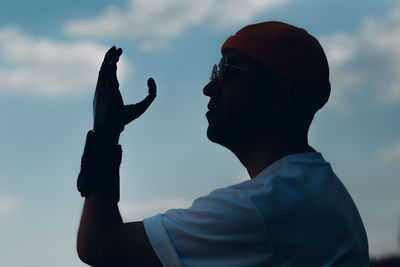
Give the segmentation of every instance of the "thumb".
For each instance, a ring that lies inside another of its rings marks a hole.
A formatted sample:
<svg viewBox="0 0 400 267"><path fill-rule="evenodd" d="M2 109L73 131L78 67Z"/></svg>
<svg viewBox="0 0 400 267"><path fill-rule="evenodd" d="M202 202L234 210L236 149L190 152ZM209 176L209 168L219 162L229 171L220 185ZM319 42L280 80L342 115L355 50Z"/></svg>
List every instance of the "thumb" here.
<svg viewBox="0 0 400 267"><path fill-rule="evenodd" d="M153 78L149 78L147 82L148 88L149 88L148 91L149 95L153 95L155 96L157 92L157 87L155 82Z"/></svg>

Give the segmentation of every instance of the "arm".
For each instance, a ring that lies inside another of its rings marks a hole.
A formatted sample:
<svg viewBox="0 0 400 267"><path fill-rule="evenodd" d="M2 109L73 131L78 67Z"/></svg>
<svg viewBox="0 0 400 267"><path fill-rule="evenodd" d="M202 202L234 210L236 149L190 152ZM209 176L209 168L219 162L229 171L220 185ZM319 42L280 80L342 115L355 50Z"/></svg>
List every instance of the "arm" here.
<svg viewBox="0 0 400 267"><path fill-rule="evenodd" d="M123 223L119 212L117 203L106 194L95 193L86 198L78 233L77 244L78 255L82 261L88 264L96 266L129 266L133 265L144 266L162 266L148 239L142 222Z"/></svg>
<svg viewBox="0 0 400 267"><path fill-rule="evenodd" d="M77 251L81 260L88 264L96 266L129 266L133 265L156 266L161 264L148 239L142 222L123 223L118 207L119 195L119 168L122 152L118 142L119 136L125 125L140 116L149 106L156 96L156 86L153 79L149 79L148 83L149 89L149 95L146 99L135 105L124 106L121 95L118 89L119 85L116 75L116 64L123 50L113 47L107 52L100 70L94 100L94 131L89 131L87 138L81 165L81 171L78 177L78 189L85 198L83 210L77 238Z"/></svg>

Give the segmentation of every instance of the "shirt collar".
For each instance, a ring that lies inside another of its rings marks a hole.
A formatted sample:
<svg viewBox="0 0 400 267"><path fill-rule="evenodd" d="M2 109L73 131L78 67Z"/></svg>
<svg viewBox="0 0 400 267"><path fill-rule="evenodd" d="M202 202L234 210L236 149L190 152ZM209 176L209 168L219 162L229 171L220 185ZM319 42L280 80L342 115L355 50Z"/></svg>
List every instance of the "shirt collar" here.
<svg viewBox="0 0 400 267"><path fill-rule="evenodd" d="M322 164L327 163L320 152L306 152L304 153L297 153L286 155L269 165L258 174L253 179L258 177L261 176L268 176L274 173L284 165L286 165L291 163L295 163Z"/></svg>

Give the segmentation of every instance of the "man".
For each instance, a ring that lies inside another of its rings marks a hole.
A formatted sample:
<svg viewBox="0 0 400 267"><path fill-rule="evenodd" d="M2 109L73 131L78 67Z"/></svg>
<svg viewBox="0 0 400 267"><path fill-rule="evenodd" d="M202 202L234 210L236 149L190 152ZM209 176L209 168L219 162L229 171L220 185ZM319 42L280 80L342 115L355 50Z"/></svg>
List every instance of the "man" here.
<svg viewBox="0 0 400 267"><path fill-rule="evenodd" d="M251 180L213 191L209 195L198 198L189 209L173 209L138 222L123 223L118 210L119 192L119 178L118 171L121 155L118 137L124 125L144 112L156 95L154 80L149 80L149 95L144 104L124 109L115 74L117 61L122 51L114 47L107 53L100 73L95 98L95 120L94 131L89 132L82 161L82 166L78 181L78 188L86 198L78 235L78 254L84 262L97 266L253 266L368 266L368 245L364 227L356 207L347 191L332 170L328 162L308 144L307 133L315 112L327 102L330 93L329 70L325 55L317 40L302 29L280 22L266 22L247 26L226 40L222 48L222 58L218 67L214 66L210 82L204 87L204 94L210 98L206 115L209 123L207 135L210 140L231 150L248 170Z"/></svg>

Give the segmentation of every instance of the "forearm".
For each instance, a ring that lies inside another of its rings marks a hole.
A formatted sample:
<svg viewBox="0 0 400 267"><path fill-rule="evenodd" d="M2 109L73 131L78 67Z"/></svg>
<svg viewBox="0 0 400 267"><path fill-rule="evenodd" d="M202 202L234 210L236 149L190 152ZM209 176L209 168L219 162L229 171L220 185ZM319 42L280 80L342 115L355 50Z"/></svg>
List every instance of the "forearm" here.
<svg viewBox="0 0 400 267"><path fill-rule="evenodd" d="M77 245L78 254L82 261L90 264L103 263L112 258L114 253L113 249L110 245L115 243L113 239L123 223L115 200L108 195L103 193L94 193L86 198L84 205L80 224L78 232Z"/></svg>

